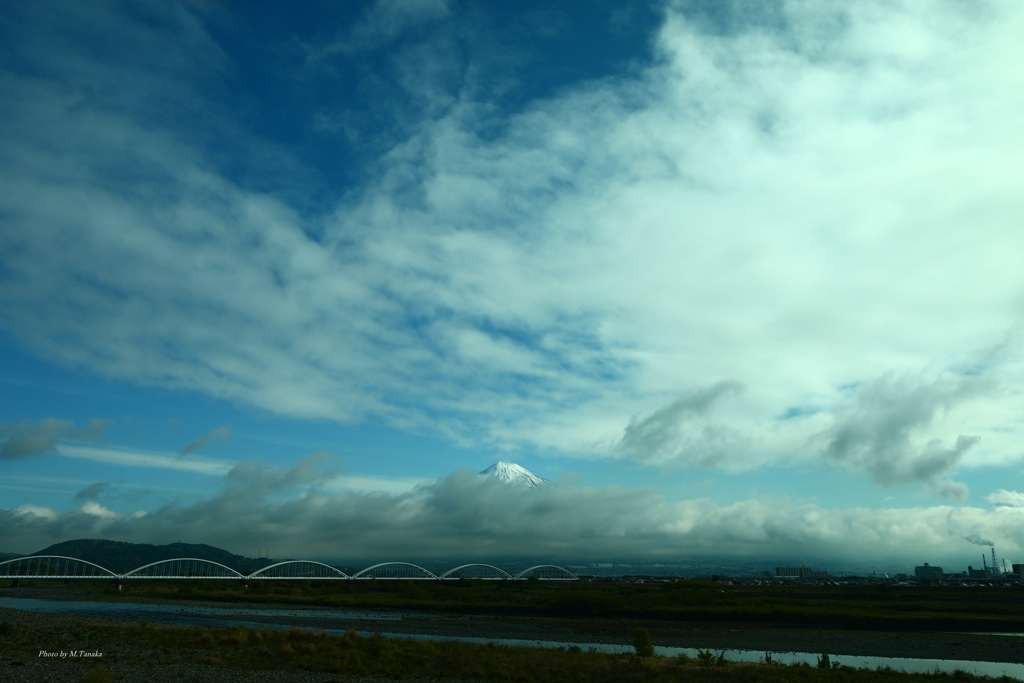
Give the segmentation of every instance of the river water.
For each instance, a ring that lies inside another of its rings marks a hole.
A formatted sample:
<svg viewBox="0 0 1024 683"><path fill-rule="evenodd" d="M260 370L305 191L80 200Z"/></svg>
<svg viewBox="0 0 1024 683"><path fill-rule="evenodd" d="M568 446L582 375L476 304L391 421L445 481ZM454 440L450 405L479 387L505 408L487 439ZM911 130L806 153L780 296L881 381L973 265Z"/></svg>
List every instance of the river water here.
<svg viewBox="0 0 1024 683"><path fill-rule="evenodd" d="M61 613L114 618L127 618L182 625L229 626L287 629L294 626L286 621L293 618L395 621L397 625L404 618L430 618L431 614L408 612L403 613L307 609L228 607L213 607L190 605L167 605L142 603L77 601L0 597L0 607L41 612ZM887 667L897 670L922 673L963 671L992 677L1007 676L1024 681L1024 664L936 659L922 659L839 655L831 657L832 661L847 666L871 669ZM632 645L463 637L382 632L382 636L394 638L485 643L489 642L501 645L546 648L566 648L575 646L587 651L618 653L633 652ZM819 653L771 652L772 661L779 664L806 663L815 667ZM724 654L726 661L762 662L765 652L744 650L715 650L714 655ZM672 657L684 654L692 658L698 657L698 649L655 646L656 654ZM341 634L340 630L304 627L309 630ZM238 618L253 616L253 621ZM281 619L283 623L275 624L273 619Z"/></svg>

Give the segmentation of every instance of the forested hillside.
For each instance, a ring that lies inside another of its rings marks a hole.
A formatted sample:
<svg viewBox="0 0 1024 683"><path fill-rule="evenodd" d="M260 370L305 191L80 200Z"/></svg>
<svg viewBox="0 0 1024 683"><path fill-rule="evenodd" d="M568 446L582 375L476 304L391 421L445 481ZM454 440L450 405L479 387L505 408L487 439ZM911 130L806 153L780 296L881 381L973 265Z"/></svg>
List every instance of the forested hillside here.
<svg viewBox="0 0 1024 683"><path fill-rule="evenodd" d="M273 562L267 559L253 559L233 554L225 550L205 544L193 544L177 542L165 545L139 544L98 539L79 539L59 543L37 551L33 555L57 555L77 558L94 563L119 573L127 572L144 565L166 559L181 558L196 558L217 562L242 573L247 574Z"/></svg>

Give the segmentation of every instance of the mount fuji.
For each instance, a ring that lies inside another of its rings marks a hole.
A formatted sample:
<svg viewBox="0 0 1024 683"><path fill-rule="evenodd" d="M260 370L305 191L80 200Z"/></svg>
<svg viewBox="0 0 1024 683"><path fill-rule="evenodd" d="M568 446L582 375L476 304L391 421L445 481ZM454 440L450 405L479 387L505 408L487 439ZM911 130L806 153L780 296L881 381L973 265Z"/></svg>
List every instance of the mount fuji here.
<svg viewBox="0 0 1024 683"><path fill-rule="evenodd" d="M508 485L534 488L547 485L550 481L531 472L517 464L498 461L481 472L480 475L493 476L497 478Z"/></svg>

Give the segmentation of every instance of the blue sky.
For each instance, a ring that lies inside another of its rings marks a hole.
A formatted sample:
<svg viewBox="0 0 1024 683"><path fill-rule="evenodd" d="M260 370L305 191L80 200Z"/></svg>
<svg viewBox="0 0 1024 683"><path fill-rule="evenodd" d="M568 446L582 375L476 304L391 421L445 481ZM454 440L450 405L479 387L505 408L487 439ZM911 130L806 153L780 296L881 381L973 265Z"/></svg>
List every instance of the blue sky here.
<svg viewBox="0 0 1024 683"><path fill-rule="evenodd" d="M57 541L88 536L157 543L181 540L335 561L460 556L472 559L791 558L795 561L967 565L990 542L1011 562L1024 562L1024 363L1022 359L1024 216L1021 48L1024 9L1010 0L973 3L677 2L495 3L425 0L282 4L149 1L21 4L0 8L0 548L28 553ZM538 493L508 490L470 475L503 458L556 481Z"/></svg>

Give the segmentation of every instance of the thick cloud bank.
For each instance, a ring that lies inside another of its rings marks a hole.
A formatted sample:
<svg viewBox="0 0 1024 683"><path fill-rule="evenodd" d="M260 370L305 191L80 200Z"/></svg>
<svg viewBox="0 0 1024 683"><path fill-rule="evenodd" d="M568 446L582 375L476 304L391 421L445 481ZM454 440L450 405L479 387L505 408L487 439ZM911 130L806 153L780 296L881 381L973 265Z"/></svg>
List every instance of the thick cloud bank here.
<svg viewBox="0 0 1024 683"><path fill-rule="evenodd" d="M796 505L784 498L765 497L723 506L703 498L671 502L651 489L589 488L568 477L544 487L526 490L463 470L410 492L398 494L339 491L346 481L332 471L333 458L319 453L286 471L250 460L232 469L220 493L190 505L171 505L147 514L119 515L93 500L68 513L28 505L0 512L9 550L32 552L54 542L81 537L108 537L146 543L172 542L191 529L189 539L252 555L254 548L272 548L275 556L348 562L451 558L486 561L504 558L576 561L622 559L716 561L725 558L815 560L842 565L870 563L961 562L972 553L970 544L998 542L1002 554L1024 551L1022 507L1006 504L1017 493L1003 492L992 509L940 506L904 509L830 509L817 505Z"/></svg>

